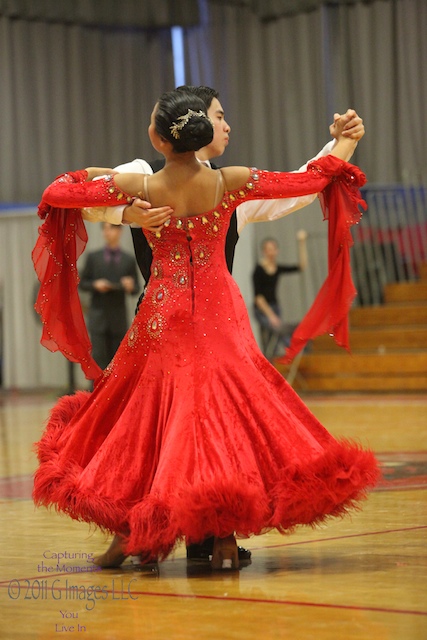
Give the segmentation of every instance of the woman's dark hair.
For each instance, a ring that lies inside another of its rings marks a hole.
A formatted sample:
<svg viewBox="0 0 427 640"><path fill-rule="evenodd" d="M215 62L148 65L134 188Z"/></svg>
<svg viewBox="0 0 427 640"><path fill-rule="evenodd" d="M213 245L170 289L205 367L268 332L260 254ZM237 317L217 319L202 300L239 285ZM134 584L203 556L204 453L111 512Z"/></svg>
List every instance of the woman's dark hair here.
<svg viewBox="0 0 427 640"><path fill-rule="evenodd" d="M206 108L203 100L190 91L181 89L165 93L159 98L155 115L155 128L158 134L173 144L173 150L177 153L182 153L190 151L197 151L211 142L213 138L213 125L206 113Z"/></svg>

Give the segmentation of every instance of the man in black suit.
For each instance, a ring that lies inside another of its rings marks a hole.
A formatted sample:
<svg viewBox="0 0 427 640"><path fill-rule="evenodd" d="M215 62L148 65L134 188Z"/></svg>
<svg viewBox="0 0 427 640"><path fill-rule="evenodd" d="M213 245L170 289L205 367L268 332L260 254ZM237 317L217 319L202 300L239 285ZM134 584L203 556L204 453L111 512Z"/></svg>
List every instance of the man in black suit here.
<svg viewBox="0 0 427 640"><path fill-rule="evenodd" d="M104 222L103 227L103 233L105 244L103 249L89 253L81 276L80 285L81 290L92 292L88 316L88 327L91 337L93 358L101 368L105 369L113 357L129 326L126 309L126 294L137 294L140 288L135 258L120 248L120 241L123 227Z"/></svg>

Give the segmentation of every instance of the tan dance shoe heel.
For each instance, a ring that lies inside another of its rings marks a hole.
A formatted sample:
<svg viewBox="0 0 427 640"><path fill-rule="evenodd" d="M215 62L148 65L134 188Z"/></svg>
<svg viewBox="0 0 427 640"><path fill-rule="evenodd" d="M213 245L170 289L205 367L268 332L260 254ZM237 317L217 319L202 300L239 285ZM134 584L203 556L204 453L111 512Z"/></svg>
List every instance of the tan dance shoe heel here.
<svg viewBox="0 0 427 640"><path fill-rule="evenodd" d="M103 554L94 558L93 563L98 566L102 568L116 568L120 566L128 556L123 553L122 539L116 535L107 551Z"/></svg>
<svg viewBox="0 0 427 640"><path fill-rule="evenodd" d="M232 535L225 538L215 538L214 543L211 565L213 570L218 570L230 568L231 569L238 569L239 565L238 550L235 537Z"/></svg>

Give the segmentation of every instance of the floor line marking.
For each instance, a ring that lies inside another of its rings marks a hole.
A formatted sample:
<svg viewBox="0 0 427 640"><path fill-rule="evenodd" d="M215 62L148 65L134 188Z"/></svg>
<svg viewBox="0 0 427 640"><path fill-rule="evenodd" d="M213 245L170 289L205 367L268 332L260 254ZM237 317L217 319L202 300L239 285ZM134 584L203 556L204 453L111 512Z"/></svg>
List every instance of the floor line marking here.
<svg viewBox="0 0 427 640"><path fill-rule="evenodd" d="M251 598L239 596L218 596L203 594L191 594L139 591L132 591L132 596L144 596L201 600L207 600L225 602L238 602L252 604L266 604L296 606L361 611L368 611L376 613L383 613L405 615L427 616L427 611L422 611L399 609L394 609L383 607L371 607L356 605L351 605L297 601L287 600L277 600L265 598ZM103 592L119 595L130 591L117 591L113 589L107 589ZM54 587L58 591L67 591L68 587ZM0 587L6 588L7 584L0 584ZM120 580L124 580L121 576Z"/></svg>
<svg viewBox="0 0 427 640"><path fill-rule="evenodd" d="M369 532L330 537L326 538L316 538L316 539L272 545L265 545L258 547L251 547L251 550L286 547L313 543L339 540L344 539L386 534L410 531L422 529L426 529L427 525L417 525L417 526L388 530L384 530Z"/></svg>

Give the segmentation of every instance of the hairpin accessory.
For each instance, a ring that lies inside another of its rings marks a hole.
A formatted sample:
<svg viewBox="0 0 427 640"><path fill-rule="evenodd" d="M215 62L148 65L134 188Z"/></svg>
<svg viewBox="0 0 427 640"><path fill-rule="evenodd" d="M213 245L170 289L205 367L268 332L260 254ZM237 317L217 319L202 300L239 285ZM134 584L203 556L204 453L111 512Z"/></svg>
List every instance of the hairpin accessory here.
<svg viewBox="0 0 427 640"><path fill-rule="evenodd" d="M202 111L195 112L194 110L188 109L186 114L177 118L179 122L175 122L170 126L170 130L172 135L175 139L180 139L180 132L188 122L193 116L198 116L206 118L212 122L210 118Z"/></svg>

